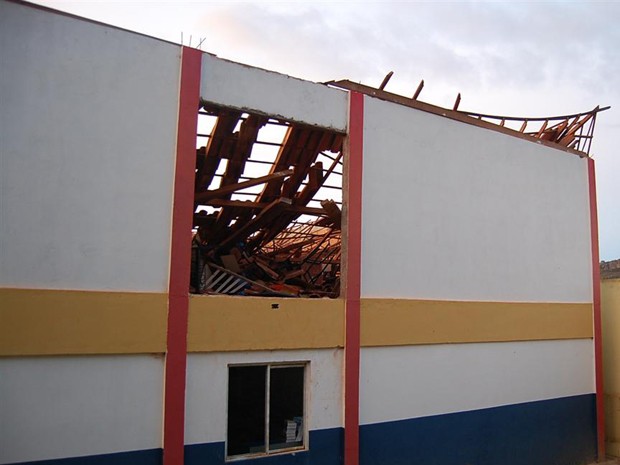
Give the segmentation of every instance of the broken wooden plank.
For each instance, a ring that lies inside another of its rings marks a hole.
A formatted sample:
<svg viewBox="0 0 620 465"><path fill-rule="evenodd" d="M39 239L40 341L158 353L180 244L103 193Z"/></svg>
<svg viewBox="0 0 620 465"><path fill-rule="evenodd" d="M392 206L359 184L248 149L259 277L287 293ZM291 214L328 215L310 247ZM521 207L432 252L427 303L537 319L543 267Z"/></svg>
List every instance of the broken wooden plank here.
<svg viewBox="0 0 620 465"><path fill-rule="evenodd" d="M282 179L293 174L293 170L285 170L246 181L222 187L218 189L197 193L195 195L195 203L199 204L204 201L219 198L227 194L236 192L236 191L262 184L263 184L275 179Z"/></svg>
<svg viewBox="0 0 620 465"><path fill-rule="evenodd" d="M258 202L234 200L218 199L211 199L205 201L202 205L217 207L232 207L252 209L263 209L270 204L264 202ZM325 211L321 208L308 207L304 206L290 205L285 211L304 214L314 216L325 216Z"/></svg>
<svg viewBox="0 0 620 465"><path fill-rule="evenodd" d="M279 279L280 278L280 274L276 272L270 267L269 266L267 262L259 257L254 257L254 263L262 270L271 278L275 280Z"/></svg>
<svg viewBox="0 0 620 465"><path fill-rule="evenodd" d="M327 215L333 222L335 228L340 229L341 227L341 219L342 213L340 209L336 203L332 200L324 200L320 202Z"/></svg>
<svg viewBox="0 0 620 465"><path fill-rule="evenodd" d="M232 154L228 162L225 173L223 175L220 187L234 184L238 182L245 169L246 163L252 152L253 145L256 141L259 131L268 121L268 117L251 114L241 124L239 132L234 140L235 146L230 150ZM225 195L226 198L230 198L231 193Z"/></svg>
<svg viewBox="0 0 620 465"><path fill-rule="evenodd" d="M538 132L537 132L535 136L536 138L540 138L545 131L547 127L548 123L548 120L545 120L542 125Z"/></svg>
<svg viewBox="0 0 620 465"><path fill-rule="evenodd" d="M412 98L412 100L417 100L424 86L424 80L421 80Z"/></svg>
<svg viewBox="0 0 620 465"><path fill-rule="evenodd" d="M458 93L456 100L453 107L453 111L457 111L461 101L461 95L462 94Z"/></svg>
<svg viewBox="0 0 620 465"><path fill-rule="evenodd" d="M213 160L209 163L196 163L202 166L195 175L195 191L200 192L206 190L211 182L215 170L211 173L210 169L214 163L217 170L217 165L222 158L227 158L222 151L222 146L225 145L227 139L231 137L241 115L241 112L235 111L222 111L219 115L216 123L213 128L209 141L205 149L204 156L205 160Z"/></svg>
<svg viewBox="0 0 620 465"><path fill-rule="evenodd" d="M260 214L225 239L219 244L219 249L224 248L238 240L244 240L251 235L273 221L277 216L281 214L284 208L292 203L292 199L280 198L274 201L262 210Z"/></svg>
<svg viewBox="0 0 620 465"><path fill-rule="evenodd" d="M308 175L312 165L315 161L321 151L328 146L331 135L329 132L317 130L313 131L308 143L304 149L300 158L294 168L294 172L290 179L286 189L283 189L282 194L292 198L297 192L306 176Z"/></svg>
<svg viewBox="0 0 620 465"><path fill-rule="evenodd" d="M384 90L384 89L394 73L393 71L390 71L384 78L378 89L380 90Z"/></svg>
<svg viewBox="0 0 620 465"><path fill-rule="evenodd" d="M284 169L288 169L291 165L289 160L291 151L295 148L299 138L303 136L303 131L295 126L290 126L286 133L282 144L279 150L274 163L272 166L270 173L274 173ZM275 179L265 184L263 190L256 200L259 202L270 202L279 195L283 181L280 179Z"/></svg>
<svg viewBox="0 0 620 465"><path fill-rule="evenodd" d="M285 281L288 280L301 277L305 272L301 269L296 269L298 270L292 270L284 274L283 278Z"/></svg>
<svg viewBox="0 0 620 465"><path fill-rule="evenodd" d="M568 127L565 133L558 142L562 145L570 145L573 140L577 131L581 128L589 121L593 118L594 112L582 118L579 122L573 122L572 127Z"/></svg>

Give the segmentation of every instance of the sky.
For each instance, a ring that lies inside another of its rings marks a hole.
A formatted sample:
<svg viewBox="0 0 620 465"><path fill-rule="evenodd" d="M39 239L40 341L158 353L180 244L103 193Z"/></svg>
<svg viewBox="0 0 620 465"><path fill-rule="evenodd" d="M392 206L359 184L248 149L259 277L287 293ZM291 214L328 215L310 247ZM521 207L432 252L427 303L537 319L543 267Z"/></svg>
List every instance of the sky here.
<svg viewBox="0 0 620 465"><path fill-rule="evenodd" d="M620 129L620 1L529 1L525 2L405 1L203 1L91 0L71 1L37 0L36 3L171 41L200 48L224 58L318 82L346 79L377 87L389 71L395 72L385 90L411 96L422 78L426 83L419 100L451 108L459 91L463 97L458 109L480 113L535 117L569 114L590 110L598 105L613 107L598 116L591 154L596 161L600 260L620 259L620 154L613 137Z"/></svg>

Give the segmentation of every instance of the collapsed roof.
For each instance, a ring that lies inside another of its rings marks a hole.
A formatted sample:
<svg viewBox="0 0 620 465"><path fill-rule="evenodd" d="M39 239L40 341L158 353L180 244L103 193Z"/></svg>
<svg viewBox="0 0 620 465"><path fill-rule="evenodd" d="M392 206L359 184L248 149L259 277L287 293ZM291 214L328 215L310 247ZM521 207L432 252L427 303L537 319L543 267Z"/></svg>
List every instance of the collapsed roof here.
<svg viewBox="0 0 620 465"><path fill-rule="evenodd" d="M341 222L344 134L253 112L227 108L201 100L196 158L194 231L191 292L239 295L262 295L296 297L336 297L340 294ZM452 109L441 108L418 100L424 81L420 83L412 98L386 92L384 88L393 73L389 73L378 89L344 80L325 83L331 86L361 93L453 119L555 147L582 156L589 154L597 113L610 107L596 108L588 112L569 115L539 118L506 117L459 111L460 93Z"/></svg>
<svg viewBox="0 0 620 465"><path fill-rule="evenodd" d="M211 133L198 135L207 139L206 145L197 149L195 187L194 244L195 248L192 287L195 292L292 296L336 297L339 292L340 264L342 184L342 149L344 134L303 124L284 121L257 114L221 108L202 101L200 114L211 119Z"/></svg>
<svg viewBox="0 0 620 465"><path fill-rule="evenodd" d="M510 135L536 139L541 143L564 149L580 156L589 155L597 114L610 108L609 106L601 108L597 106L592 110L585 112L559 116L541 117L521 117L490 115L472 112L459 111L461 96L459 92L452 109L443 108L417 100L424 86L424 81L422 80L411 98L388 92L384 90L393 73L389 72L378 89L347 80L332 81L325 83L331 86L358 92L378 98L457 120L469 124L473 124Z"/></svg>

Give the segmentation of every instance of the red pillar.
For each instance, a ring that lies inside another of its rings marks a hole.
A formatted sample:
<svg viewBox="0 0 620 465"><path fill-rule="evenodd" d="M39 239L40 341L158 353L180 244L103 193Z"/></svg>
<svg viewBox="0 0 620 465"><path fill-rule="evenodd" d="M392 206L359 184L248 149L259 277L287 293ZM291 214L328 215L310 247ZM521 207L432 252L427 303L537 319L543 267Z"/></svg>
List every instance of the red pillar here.
<svg viewBox="0 0 620 465"><path fill-rule="evenodd" d="M163 465L184 465L185 392L190 271L191 261L191 238L194 186L194 169L195 165L197 121L199 104L201 61L202 53L195 49L182 47L176 160L175 169L173 202L170 271L168 296L167 349L165 366L164 395Z"/></svg>
<svg viewBox="0 0 620 465"><path fill-rule="evenodd" d="M361 235L363 148L364 95L356 92L350 92L348 153L347 254L346 268L347 272L345 322L345 340L344 433L344 459L345 465L359 465L359 420L360 334L360 299L361 277Z"/></svg>
<svg viewBox="0 0 620 465"><path fill-rule="evenodd" d="M593 304L594 342L595 364L596 403L597 425L598 460L603 462L606 458L605 447L605 421L604 398L603 371L602 328L600 287L600 276L598 230L597 202L596 191L595 168L594 160L588 157L588 173L591 233Z"/></svg>

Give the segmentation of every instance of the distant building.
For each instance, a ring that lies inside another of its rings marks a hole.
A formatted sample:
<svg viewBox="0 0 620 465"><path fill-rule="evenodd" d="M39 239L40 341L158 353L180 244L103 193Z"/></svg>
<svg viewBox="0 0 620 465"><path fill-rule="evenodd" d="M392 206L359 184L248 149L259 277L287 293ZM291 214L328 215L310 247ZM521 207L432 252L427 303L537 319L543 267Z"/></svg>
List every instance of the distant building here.
<svg viewBox="0 0 620 465"><path fill-rule="evenodd" d="M620 458L620 332L620 259L600 263L601 283L601 300L603 328L603 350L605 393L606 425L607 453L612 456Z"/></svg>
<svg viewBox="0 0 620 465"><path fill-rule="evenodd" d="M603 279L620 278L620 259L616 259L618 260L613 260L608 262L602 261L600 264L600 268L601 278Z"/></svg>
<svg viewBox="0 0 620 465"><path fill-rule="evenodd" d="M604 453L597 239L593 161L587 154L597 111L548 119L515 121L445 109L347 81L318 84L224 60L203 52L26 3L0 1L0 207L0 464L222 464L226 463L351 465L398 464L510 465L587 464Z"/></svg>

